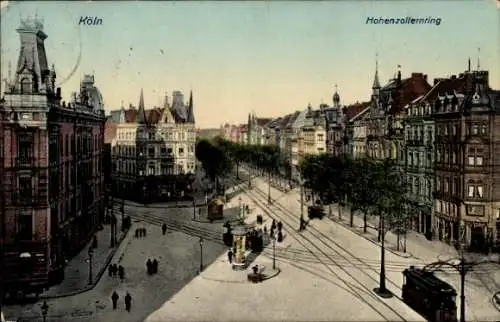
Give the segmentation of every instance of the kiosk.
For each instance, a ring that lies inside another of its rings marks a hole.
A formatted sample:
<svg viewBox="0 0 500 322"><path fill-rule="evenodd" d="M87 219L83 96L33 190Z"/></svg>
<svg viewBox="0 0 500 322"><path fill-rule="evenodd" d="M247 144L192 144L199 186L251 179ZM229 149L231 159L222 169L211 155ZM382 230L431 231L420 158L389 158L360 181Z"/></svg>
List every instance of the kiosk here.
<svg viewBox="0 0 500 322"><path fill-rule="evenodd" d="M246 245L247 227L242 225L233 228L232 232L233 234L234 259L233 264L233 269L238 270L242 270L246 269L246 252L247 254Z"/></svg>

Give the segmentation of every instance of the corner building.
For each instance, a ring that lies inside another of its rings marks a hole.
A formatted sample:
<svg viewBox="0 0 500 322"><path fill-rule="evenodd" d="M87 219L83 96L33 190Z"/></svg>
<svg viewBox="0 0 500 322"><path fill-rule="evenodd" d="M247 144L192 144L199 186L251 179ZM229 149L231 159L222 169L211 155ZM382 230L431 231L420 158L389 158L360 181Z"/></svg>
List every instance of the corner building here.
<svg viewBox="0 0 500 322"><path fill-rule="evenodd" d="M104 192L102 168L103 135L105 119L101 94L94 84L93 76L85 75L79 93L73 93L71 101L67 104L61 101L61 89L55 87L56 74L53 67L49 70L44 43L46 37L42 23L36 20L25 19L17 30L20 36L21 47L15 74L7 83L7 87L0 104L0 115L2 134L0 145L3 157L1 166L2 204L2 241L4 249L2 275L8 295L18 291L40 293L44 288L63 279L65 261L81 250L102 222L104 211Z"/></svg>
<svg viewBox="0 0 500 322"><path fill-rule="evenodd" d="M435 136L436 181L435 188L435 210L438 223L437 230L439 239L453 243L463 238L468 246L475 250L485 250L500 243L500 91L491 89L488 80L489 75L487 71L471 71L470 66L468 71L447 80L437 80L441 83L445 82L451 85L438 91L434 104Z"/></svg>
<svg viewBox="0 0 500 322"><path fill-rule="evenodd" d="M119 118L119 122L116 126L116 134L112 142L112 175L113 193L119 197L146 203L166 200L190 198L196 167L195 151L196 135L192 93L188 103L184 103L184 95L179 91L174 91L172 105L165 96L164 108L155 107L146 111L145 107L143 91L141 90L138 108L132 107L126 110L122 107Z"/></svg>

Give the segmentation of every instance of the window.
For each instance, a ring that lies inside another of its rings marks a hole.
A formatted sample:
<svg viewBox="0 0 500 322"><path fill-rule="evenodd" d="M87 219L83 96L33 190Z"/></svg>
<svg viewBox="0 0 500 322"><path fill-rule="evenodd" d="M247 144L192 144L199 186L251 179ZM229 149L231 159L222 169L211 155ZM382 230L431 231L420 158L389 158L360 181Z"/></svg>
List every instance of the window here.
<svg viewBox="0 0 500 322"><path fill-rule="evenodd" d="M449 185L449 180L447 177L444 182L444 192L447 193L448 193Z"/></svg>
<svg viewBox="0 0 500 322"><path fill-rule="evenodd" d="M482 166L484 162L483 157L484 150L483 149L475 148L469 148L468 153L468 163L469 165Z"/></svg>
<svg viewBox="0 0 500 322"><path fill-rule="evenodd" d="M150 158L154 158L155 156L155 149L154 147L150 147L148 150L148 154Z"/></svg>
<svg viewBox="0 0 500 322"><path fill-rule="evenodd" d="M457 158L456 152L452 152L452 164L456 164Z"/></svg>
<svg viewBox="0 0 500 322"><path fill-rule="evenodd" d="M21 212L18 216L18 223L17 228L18 238L22 240L32 240L33 236L33 221L32 214L25 212Z"/></svg>
<svg viewBox="0 0 500 322"><path fill-rule="evenodd" d="M155 173L155 168L153 164L150 164L148 168L148 175L154 175Z"/></svg>
<svg viewBox="0 0 500 322"><path fill-rule="evenodd" d="M167 153L170 154L172 153L172 148L167 148Z"/></svg>
<svg viewBox="0 0 500 322"><path fill-rule="evenodd" d="M477 186L477 196L480 198L484 197L483 196L483 186L479 186L481 185Z"/></svg>
<svg viewBox="0 0 500 322"><path fill-rule="evenodd" d="M32 178L30 177L19 177L19 194L20 200L30 202L33 195L32 186Z"/></svg>
<svg viewBox="0 0 500 322"><path fill-rule="evenodd" d="M474 197L474 190L475 190L473 185L469 185L468 188L468 197Z"/></svg>
<svg viewBox="0 0 500 322"><path fill-rule="evenodd" d="M25 163L31 163L31 160L33 156L33 139L32 135L28 134L20 134L18 137L18 158L20 162Z"/></svg>
<svg viewBox="0 0 500 322"><path fill-rule="evenodd" d="M487 125L485 124L484 123L481 127L481 134L486 134L487 130Z"/></svg>
<svg viewBox="0 0 500 322"><path fill-rule="evenodd" d="M452 134L453 136L457 135L457 125L454 124L452 128Z"/></svg>
<svg viewBox="0 0 500 322"><path fill-rule="evenodd" d="M479 132L479 125L475 124L473 126L473 135L477 135Z"/></svg>
<svg viewBox="0 0 500 322"><path fill-rule="evenodd" d="M179 148L179 153L180 155L184 154L184 148Z"/></svg>

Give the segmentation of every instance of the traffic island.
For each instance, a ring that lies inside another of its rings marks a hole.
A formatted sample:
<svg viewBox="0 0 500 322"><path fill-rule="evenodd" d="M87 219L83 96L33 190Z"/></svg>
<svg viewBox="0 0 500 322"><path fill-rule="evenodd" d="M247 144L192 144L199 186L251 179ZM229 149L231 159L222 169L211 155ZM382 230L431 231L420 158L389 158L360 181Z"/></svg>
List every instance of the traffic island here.
<svg viewBox="0 0 500 322"><path fill-rule="evenodd" d="M269 273L265 273L265 268L267 268L263 265L254 265L251 272L247 274L248 281L252 283L259 283L274 277L277 276L280 272L280 268L272 269Z"/></svg>

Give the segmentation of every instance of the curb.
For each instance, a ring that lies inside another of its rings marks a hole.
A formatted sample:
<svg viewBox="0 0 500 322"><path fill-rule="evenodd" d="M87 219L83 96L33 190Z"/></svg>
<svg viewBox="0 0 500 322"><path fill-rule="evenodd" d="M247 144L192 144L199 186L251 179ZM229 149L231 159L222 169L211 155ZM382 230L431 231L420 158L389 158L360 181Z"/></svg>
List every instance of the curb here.
<svg viewBox="0 0 500 322"><path fill-rule="evenodd" d="M128 229L122 236L118 242L116 247L107 256L103 266L96 276L95 275L95 280L93 284L89 285L84 288L77 290L61 294L53 295L39 296L38 298L42 300L52 299L56 299L61 298L73 296L84 293L91 290L96 287L105 272L107 267L112 260L114 256L124 240L128 235L130 229Z"/></svg>

